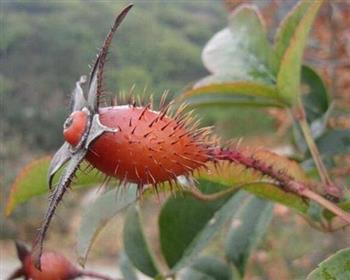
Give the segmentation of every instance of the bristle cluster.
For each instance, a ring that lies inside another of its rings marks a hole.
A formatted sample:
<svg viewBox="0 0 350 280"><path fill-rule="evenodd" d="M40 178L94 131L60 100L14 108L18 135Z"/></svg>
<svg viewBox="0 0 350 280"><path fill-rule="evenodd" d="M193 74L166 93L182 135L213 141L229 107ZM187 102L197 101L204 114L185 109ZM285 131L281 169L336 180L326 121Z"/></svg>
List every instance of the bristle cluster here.
<svg viewBox="0 0 350 280"><path fill-rule="evenodd" d="M156 186L164 182L176 181L178 176L191 174L196 170L205 166L207 161L211 159L211 152L212 146L209 140L210 128L197 128L198 123L193 120L191 112L185 113L186 105L179 106L174 112L169 104L165 105L165 95L160 100L160 111L152 111L152 102L140 107L132 96L129 100L129 105L99 108L100 120L102 124L120 130L115 133L106 133L101 136L90 146L87 160L98 169L107 175L116 177L123 181L136 183L140 186L151 184Z"/></svg>

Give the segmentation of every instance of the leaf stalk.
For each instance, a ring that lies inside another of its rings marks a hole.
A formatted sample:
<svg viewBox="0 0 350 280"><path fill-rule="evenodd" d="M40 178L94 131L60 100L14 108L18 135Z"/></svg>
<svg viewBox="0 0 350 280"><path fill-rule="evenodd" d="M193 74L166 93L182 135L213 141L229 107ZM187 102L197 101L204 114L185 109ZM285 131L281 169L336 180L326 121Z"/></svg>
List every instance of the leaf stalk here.
<svg viewBox="0 0 350 280"><path fill-rule="evenodd" d="M333 183L323 162L320 154L311 132L311 130L306 118L306 113L303 105L301 100L299 99L296 109L293 113L293 117L299 124L305 140L310 152L319 174L321 180L323 184L324 192L337 200L341 199L342 195L342 191L339 186Z"/></svg>

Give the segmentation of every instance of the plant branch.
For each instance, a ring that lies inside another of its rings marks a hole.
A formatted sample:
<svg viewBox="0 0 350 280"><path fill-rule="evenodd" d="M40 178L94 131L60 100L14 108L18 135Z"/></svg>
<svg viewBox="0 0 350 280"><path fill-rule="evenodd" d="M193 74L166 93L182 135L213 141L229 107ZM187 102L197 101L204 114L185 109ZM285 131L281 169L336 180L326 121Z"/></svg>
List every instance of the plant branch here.
<svg viewBox="0 0 350 280"><path fill-rule="evenodd" d="M299 194L312 200L318 203L341 218L345 221L350 224L350 214L343 210L333 203L307 188L303 187L302 191L301 189L299 193Z"/></svg>
<svg viewBox="0 0 350 280"><path fill-rule="evenodd" d="M350 224L350 214L346 212L333 203L324 198L320 195L312 191L305 183L301 182L295 180L286 173L276 171L272 166L268 165L263 162L259 160L243 154L242 152L235 150L230 150L216 149L214 157L218 160L227 160L233 162L237 162L249 168L251 168L261 172L263 174L268 176L279 183L285 190L294 192L300 196L305 197L319 204L333 213L338 216L345 221Z"/></svg>
<svg viewBox="0 0 350 280"><path fill-rule="evenodd" d="M306 118L306 114L301 100L299 99L296 109L293 114L293 118L297 120L299 124L305 140L309 149L315 164L324 187L324 192L339 200L342 195L342 191L337 185L333 183L323 162L321 156L319 152L316 144L313 138L311 130Z"/></svg>

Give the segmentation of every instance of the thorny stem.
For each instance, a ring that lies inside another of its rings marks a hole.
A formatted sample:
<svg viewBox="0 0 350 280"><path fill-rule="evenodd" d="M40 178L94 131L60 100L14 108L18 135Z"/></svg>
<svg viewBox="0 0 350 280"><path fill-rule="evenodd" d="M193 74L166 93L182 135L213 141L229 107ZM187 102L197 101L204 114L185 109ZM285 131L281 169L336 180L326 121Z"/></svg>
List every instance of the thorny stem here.
<svg viewBox="0 0 350 280"><path fill-rule="evenodd" d="M67 186L65 185L61 185L55 189L51 198L49 207L45 216L44 221L37 235L37 237L34 242L33 253L32 253L34 260L34 264L37 269L41 270L41 259L43 248L43 242L47 232L49 225L50 222L54 214L58 204L61 201L64 194L67 190Z"/></svg>
<svg viewBox="0 0 350 280"><path fill-rule="evenodd" d="M302 103L300 99L299 99L296 110L293 114L293 116L298 122L313 159L323 184L325 193L326 193L338 199L340 199L342 195L342 191L338 186L333 183L323 162L320 154L313 138L312 133L306 118L306 114Z"/></svg>
<svg viewBox="0 0 350 280"><path fill-rule="evenodd" d="M279 183L283 187L288 191L291 191L299 195L310 199L311 200L316 202L333 213L341 218L345 221L350 224L350 214L339 208L338 206L324 198L320 195L314 192L304 183L296 181L291 177L285 173L274 170L271 166L267 165L259 160L243 154L243 153L236 150L227 150L219 149L214 152L216 160L227 160L233 162L237 162L245 166L259 171L263 174L268 176Z"/></svg>

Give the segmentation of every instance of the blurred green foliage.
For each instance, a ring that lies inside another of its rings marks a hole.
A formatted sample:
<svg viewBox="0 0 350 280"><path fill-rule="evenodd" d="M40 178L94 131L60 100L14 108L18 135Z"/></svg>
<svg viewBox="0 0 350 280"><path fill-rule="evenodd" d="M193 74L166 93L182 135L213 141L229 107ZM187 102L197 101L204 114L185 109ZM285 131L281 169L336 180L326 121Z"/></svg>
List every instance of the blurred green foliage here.
<svg viewBox="0 0 350 280"><path fill-rule="evenodd" d="M88 63L92 63L110 24L121 7L127 4L127 1L91 1L82 0L65 2L43 1L8 1L2 3L2 20L3 30L0 48L1 66L0 80L1 84L2 112L3 144L19 137L19 145L27 147L34 151L47 151L55 149L62 140L60 128L66 116L70 93L80 75L89 73ZM136 84L136 92L142 93L145 87L155 94L155 100L164 90L169 89L172 95L176 94L188 83L206 74L205 70L201 63L200 56L202 46L225 21L226 15L222 4L212 1L203 1L199 4L193 2L133 1L136 7L121 28L111 49L106 71L106 91L110 94L123 90L128 91L132 85Z"/></svg>

